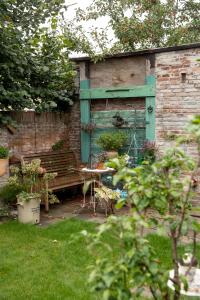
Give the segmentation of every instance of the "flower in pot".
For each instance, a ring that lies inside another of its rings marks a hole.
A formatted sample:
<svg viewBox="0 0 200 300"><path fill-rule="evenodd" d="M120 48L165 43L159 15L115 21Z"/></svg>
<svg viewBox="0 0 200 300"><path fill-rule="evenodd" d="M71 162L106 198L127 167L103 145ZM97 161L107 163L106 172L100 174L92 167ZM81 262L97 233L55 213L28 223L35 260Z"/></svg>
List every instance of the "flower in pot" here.
<svg viewBox="0 0 200 300"><path fill-rule="evenodd" d="M102 148L103 150L107 152L107 158L113 158L117 156L118 155L118 151L126 144L128 138L126 134L124 132L120 131L117 131L113 132L106 132L100 135L96 142L96 144Z"/></svg>
<svg viewBox="0 0 200 300"><path fill-rule="evenodd" d="M11 172L24 187L23 191L17 195L18 215L19 221L23 223L39 223L40 219L40 209L41 195L37 191L37 186L41 172L41 168L40 163L42 162L38 159L34 159L29 163L22 162L22 166L21 169L15 167L11 168Z"/></svg>
<svg viewBox="0 0 200 300"><path fill-rule="evenodd" d="M95 197L99 200L97 201L100 202L100 206L105 209L105 215L107 216L109 212L109 214L114 213L114 205L115 201L119 200L120 198L120 193L109 188L102 184L99 187L95 188L94 189L95 193Z"/></svg>
<svg viewBox="0 0 200 300"><path fill-rule="evenodd" d="M0 176L3 176L5 174L8 167L8 161L9 153L9 149L7 147L1 146L0 147Z"/></svg>

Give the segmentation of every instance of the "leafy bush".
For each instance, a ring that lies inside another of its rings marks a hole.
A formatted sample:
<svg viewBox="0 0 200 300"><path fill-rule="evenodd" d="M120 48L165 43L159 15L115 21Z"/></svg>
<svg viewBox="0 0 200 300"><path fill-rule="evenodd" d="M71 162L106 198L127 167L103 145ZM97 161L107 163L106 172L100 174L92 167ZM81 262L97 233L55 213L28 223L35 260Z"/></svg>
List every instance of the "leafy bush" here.
<svg viewBox="0 0 200 300"><path fill-rule="evenodd" d="M181 299L181 289L187 290L190 286L189 271L197 263L197 236L200 232L200 225L191 215L194 193L192 185L193 179L199 175L200 167L200 116L196 116L190 123L187 134L177 139L176 147L171 148L162 154L156 161L152 163L145 161L139 166L135 168L128 167L117 158L113 159L110 166L114 167L117 171L113 179L114 185L122 181L127 192L127 200L130 211L128 215L120 217L113 216L109 218L107 222L98 227L97 232L88 234L87 231L83 231L83 235L87 238L89 248L93 253L97 250L99 245L103 245L105 250L97 252L96 259L90 278L93 292L103 292L102 299L125 300L145 298L145 289L151 293L151 299L156 299L177 300ZM169 236L172 245L171 249L172 265L174 275L169 275L168 267L163 264L161 264L156 254L155 247L152 247L146 237L146 231L155 227L158 235ZM198 155L198 162L187 156L181 146L187 142L192 142L197 145ZM178 247L182 244L183 237L187 237L188 235L192 235L192 243L188 254L188 246L184 245L183 248L186 252L182 258ZM185 257L190 257L185 275L183 276L180 266ZM117 255L113 255L113 240L120 249ZM121 198L117 204L118 208L122 207L124 203ZM169 279L173 284L174 290L170 290L168 286ZM153 144L145 148L150 152L155 148ZM150 209L156 213L151 215L146 212ZM110 234L110 239L104 238Z"/></svg>
<svg viewBox="0 0 200 300"><path fill-rule="evenodd" d="M9 153L9 149L7 147L1 146L0 147L0 159L8 158Z"/></svg>
<svg viewBox="0 0 200 300"><path fill-rule="evenodd" d="M65 141L64 140L60 140L53 145L52 146L52 150L55 151L62 150L64 146Z"/></svg>
<svg viewBox="0 0 200 300"><path fill-rule="evenodd" d="M22 186L8 183L0 189L0 198L3 200L4 204L15 204L17 201L17 195L23 191L23 187Z"/></svg>
<svg viewBox="0 0 200 300"><path fill-rule="evenodd" d="M101 147L104 151L117 151L119 150L126 144L127 140L127 136L124 132L118 131L116 132L103 133L98 139L97 138L96 144Z"/></svg>
<svg viewBox="0 0 200 300"><path fill-rule="evenodd" d="M144 160L146 160L152 163L155 161L156 157L156 153L158 149L157 148L155 142L149 141L145 141L143 145L142 151L141 152L143 161Z"/></svg>

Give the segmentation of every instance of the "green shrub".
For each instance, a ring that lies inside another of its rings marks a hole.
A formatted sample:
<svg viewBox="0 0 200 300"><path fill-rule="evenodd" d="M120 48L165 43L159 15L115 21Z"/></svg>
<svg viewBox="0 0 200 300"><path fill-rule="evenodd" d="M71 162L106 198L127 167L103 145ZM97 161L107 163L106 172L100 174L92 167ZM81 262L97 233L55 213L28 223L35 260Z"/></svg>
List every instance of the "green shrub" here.
<svg viewBox="0 0 200 300"><path fill-rule="evenodd" d="M118 131L116 132L103 133L98 139L97 138L96 144L101 147L104 151L117 151L119 150L126 144L127 140L127 136L124 132Z"/></svg>
<svg viewBox="0 0 200 300"><path fill-rule="evenodd" d="M19 185L10 184L8 183L0 189L0 198L4 203L5 204L15 204L17 201L17 195L21 192L23 191L23 187Z"/></svg>
<svg viewBox="0 0 200 300"><path fill-rule="evenodd" d="M9 153L9 149L7 147L1 146L0 147L0 159L8 158Z"/></svg>
<svg viewBox="0 0 200 300"><path fill-rule="evenodd" d="M52 150L55 151L62 150L64 146L65 141L64 140L60 140L53 145L52 146Z"/></svg>

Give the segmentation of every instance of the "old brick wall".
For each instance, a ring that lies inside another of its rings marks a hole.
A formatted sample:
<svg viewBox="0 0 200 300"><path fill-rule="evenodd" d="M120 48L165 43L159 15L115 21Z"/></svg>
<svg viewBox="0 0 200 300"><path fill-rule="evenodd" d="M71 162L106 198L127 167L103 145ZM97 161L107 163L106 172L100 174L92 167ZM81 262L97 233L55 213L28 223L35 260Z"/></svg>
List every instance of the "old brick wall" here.
<svg viewBox="0 0 200 300"><path fill-rule="evenodd" d="M200 56L200 49L188 49L174 52L162 53L156 54L156 79L157 77L156 86L156 141L161 152L163 152L165 148L169 148L173 142L168 140L167 136L184 134L186 125L191 117L196 114L200 114L200 64L197 60ZM197 153L195 145L190 144L184 147L187 153L195 157Z"/></svg>
<svg viewBox="0 0 200 300"><path fill-rule="evenodd" d="M69 114L59 113L47 113L49 112L39 114L32 112L19 112L17 113L12 113L11 115L18 125L17 131L13 134L9 134L8 139L8 145L10 150L15 154L20 154L24 155L34 153L43 152L51 150L52 145L61 140L65 140L69 142L69 131L68 127L69 121Z"/></svg>
<svg viewBox="0 0 200 300"><path fill-rule="evenodd" d="M77 158L80 161L81 154L79 153L81 152L80 147L81 149L80 140L80 133L81 129L80 120L80 101L78 100L76 100L73 105L70 111L69 116L69 123L67 124L69 131L69 141L70 149L75 151Z"/></svg>
<svg viewBox="0 0 200 300"><path fill-rule="evenodd" d="M11 154L24 155L48 151L51 151L52 145L61 140L65 140L65 147L74 150L78 160L80 160L80 108L79 101L75 101L74 105L72 107L69 111L65 113L47 112L39 114L32 112L15 112L11 113L12 117L17 122L18 126L16 133L12 134L5 128L0 129L0 145L6 146L10 148ZM0 177L0 186L4 184L7 180L9 175L9 170L7 170L7 173L3 176Z"/></svg>
<svg viewBox="0 0 200 300"><path fill-rule="evenodd" d="M190 49L186 50L156 54L156 140L161 150L167 147L168 143L165 138L167 134L180 134L184 132L184 129L190 118L195 114L200 114L200 64L197 60L200 56L200 49Z"/></svg>

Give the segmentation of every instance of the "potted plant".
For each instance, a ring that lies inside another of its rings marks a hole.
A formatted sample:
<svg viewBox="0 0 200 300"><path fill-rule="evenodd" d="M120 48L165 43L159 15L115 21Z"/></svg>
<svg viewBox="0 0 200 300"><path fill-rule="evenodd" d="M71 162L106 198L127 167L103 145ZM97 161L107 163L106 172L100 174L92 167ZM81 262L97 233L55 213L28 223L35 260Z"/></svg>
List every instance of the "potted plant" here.
<svg viewBox="0 0 200 300"><path fill-rule="evenodd" d="M22 162L21 170L17 167L11 167L11 172L13 175L11 180L23 185L23 191L18 194L17 197L18 216L18 220L23 223L30 223L34 224L39 223L40 219L40 211L41 193L45 192L41 187L42 180L45 180L45 182L56 176L54 173L53 176L48 176L48 180L44 177L46 173L45 169L41 167L41 163L40 159L35 159L28 163Z"/></svg>
<svg viewBox="0 0 200 300"><path fill-rule="evenodd" d="M96 198L100 204L101 207L104 208L106 217L109 214L114 213L114 205L115 201L119 200L120 198L120 193L109 188L102 184L99 187L95 188L94 187L95 195Z"/></svg>
<svg viewBox="0 0 200 300"><path fill-rule="evenodd" d="M124 132L120 131L117 131L113 132L107 132L100 135L96 142L96 144L102 148L102 150L106 151L107 155L107 158L113 158L117 156L119 150L126 144L127 140L127 136Z"/></svg>
<svg viewBox="0 0 200 300"><path fill-rule="evenodd" d="M11 170L15 177L15 181L17 181L21 183L23 187L23 191L18 194L17 196L18 216L18 220L23 223L31 223L35 224L39 223L40 219L40 206L41 198L43 197L45 201L45 209L48 213L49 206L48 203L58 203L59 201L56 196L52 194L52 192L49 188L49 182L54 179L57 175L57 173L47 173L45 169L41 167L41 159L33 159L30 163L26 163L22 161L21 169L15 167Z"/></svg>
<svg viewBox="0 0 200 300"><path fill-rule="evenodd" d="M3 176L5 174L8 167L8 161L9 153L9 149L7 147L1 146L0 147L0 176Z"/></svg>
<svg viewBox="0 0 200 300"><path fill-rule="evenodd" d="M22 162L21 170L17 167L11 167L11 174L13 174L13 181L15 177L15 181L22 184L25 189L17 195L18 220L22 223L30 223L34 224L39 223L40 219L40 207L41 197L37 190L37 184L39 179L39 175L45 170L40 166L41 162L39 159L35 159L28 163Z"/></svg>

